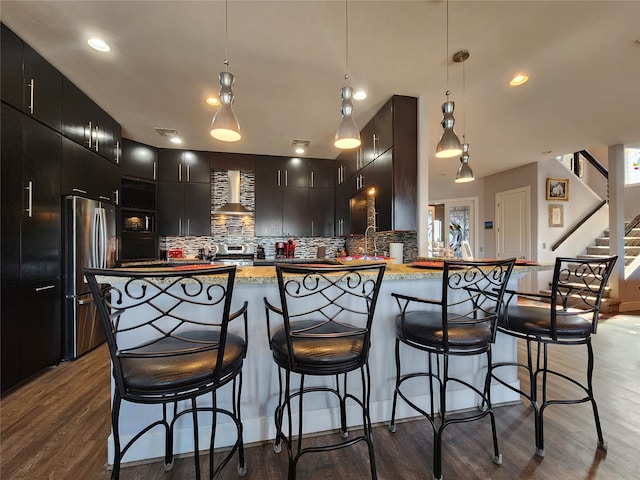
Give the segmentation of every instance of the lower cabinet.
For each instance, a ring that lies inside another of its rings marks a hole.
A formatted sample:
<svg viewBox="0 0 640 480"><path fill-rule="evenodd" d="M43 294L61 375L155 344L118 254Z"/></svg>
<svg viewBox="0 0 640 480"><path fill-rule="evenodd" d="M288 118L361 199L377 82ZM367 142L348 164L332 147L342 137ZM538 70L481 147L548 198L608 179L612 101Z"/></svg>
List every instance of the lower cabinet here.
<svg viewBox="0 0 640 480"><path fill-rule="evenodd" d="M1 318L1 387L3 392L51 365L57 364L61 357L61 282L60 278L2 287Z"/></svg>
<svg viewBox="0 0 640 480"><path fill-rule="evenodd" d="M211 191L210 184L200 183L158 182L158 233L162 236L186 235L197 236L211 235Z"/></svg>

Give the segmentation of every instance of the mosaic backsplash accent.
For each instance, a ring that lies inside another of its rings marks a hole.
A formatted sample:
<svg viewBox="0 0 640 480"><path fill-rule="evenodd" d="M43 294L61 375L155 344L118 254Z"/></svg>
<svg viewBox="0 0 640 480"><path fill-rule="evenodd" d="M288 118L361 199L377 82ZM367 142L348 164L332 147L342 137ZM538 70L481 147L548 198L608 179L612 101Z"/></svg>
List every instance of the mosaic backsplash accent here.
<svg viewBox="0 0 640 480"><path fill-rule="evenodd" d="M255 215L237 216L223 215L212 213L228 201L228 175L226 170L212 170L211 177L212 192L211 199L211 236L182 236L160 237L160 250L165 251L169 249L182 249L185 256L191 257L196 256L201 248L208 250L214 245L224 243L232 245L250 244L263 246L266 258L275 258L275 242L286 241L289 237L255 237ZM296 258L317 258L318 247L325 247L326 254L324 258L331 259L344 253L355 255L362 254L364 247L364 236L360 234L347 237L295 237L296 249ZM367 254L374 255L374 238L378 255L388 255L390 242L403 242L404 263L417 260L417 235L415 231L407 232L388 231L368 235ZM240 202L248 211L255 212L255 172L240 171ZM368 224L374 224L374 203L368 203L367 216Z"/></svg>

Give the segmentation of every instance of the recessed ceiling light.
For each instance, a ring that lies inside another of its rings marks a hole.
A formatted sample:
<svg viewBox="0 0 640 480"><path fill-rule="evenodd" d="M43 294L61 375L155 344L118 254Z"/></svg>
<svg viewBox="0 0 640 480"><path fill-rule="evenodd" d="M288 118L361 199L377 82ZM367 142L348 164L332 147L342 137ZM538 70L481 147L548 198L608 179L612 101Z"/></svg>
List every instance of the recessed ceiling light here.
<svg viewBox="0 0 640 480"><path fill-rule="evenodd" d="M169 141L175 144L181 144L182 142L181 138L179 137L171 137Z"/></svg>
<svg viewBox="0 0 640 480"><path fill-rule="evenodd" d="M99 38L93 37L95 38L89 38L88 43L92 48L101 52L109 52L110 50L110 46L103 40Z"/></svg>
<svg viewBox="0 0 640 480"><path fill-rule="evenodd" d="M522 73L518 73L509 81L509 85L512 86L518 86L522 85L527 82L529 78L526 74Z"/></svg>
<svg viewBox="0 0 640 480"><path fill-rule="evenodd" d="M367 93L363 90L358 90L353 94L353 98L356 100L362 100L366 98L367 97Z"/></svg>
<svg viewBox="0 0 640 480"><path fill-rule="evenodd" d="M294 148L295 153L299 154L303 154L309 146L310 145L310 141L306 140L293 140L292 145Z"/></svg>
<svg viewBox="0 0 640 480"><path fill-rule="evenodd" d="M211 96L213 97L209 97L206 99L206 103L210 105L216 106L220 104L220 101L218 97L217 97Z"/></svg>

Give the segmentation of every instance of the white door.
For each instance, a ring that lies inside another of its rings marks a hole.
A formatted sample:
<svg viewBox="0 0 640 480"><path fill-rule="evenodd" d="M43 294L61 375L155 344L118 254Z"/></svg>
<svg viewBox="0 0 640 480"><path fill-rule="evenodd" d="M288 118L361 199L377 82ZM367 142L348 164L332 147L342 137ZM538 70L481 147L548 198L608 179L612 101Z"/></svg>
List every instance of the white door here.
<svg viewBox="0 0 640 480"><path fill-rule="evenodd" d="M496 255L498 259L514 258L530 258L530 191L528 186L503 192L496 193L495 214ZM529 275L525 275L521 280L518 288L527 290L528 286Z"/></svg>

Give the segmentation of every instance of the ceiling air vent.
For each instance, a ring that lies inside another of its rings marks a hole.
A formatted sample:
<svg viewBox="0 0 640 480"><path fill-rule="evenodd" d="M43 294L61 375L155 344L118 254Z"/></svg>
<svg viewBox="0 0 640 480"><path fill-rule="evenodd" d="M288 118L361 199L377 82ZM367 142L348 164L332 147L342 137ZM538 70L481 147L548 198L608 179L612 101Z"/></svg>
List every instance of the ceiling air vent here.
<svg viewBox="0 0 640 480"><path fill-rule="evenodd" d="M179 137L179 135L178 131L174 129L164 128L157 128L155 129L161 136L166 137Z"/></svg>

